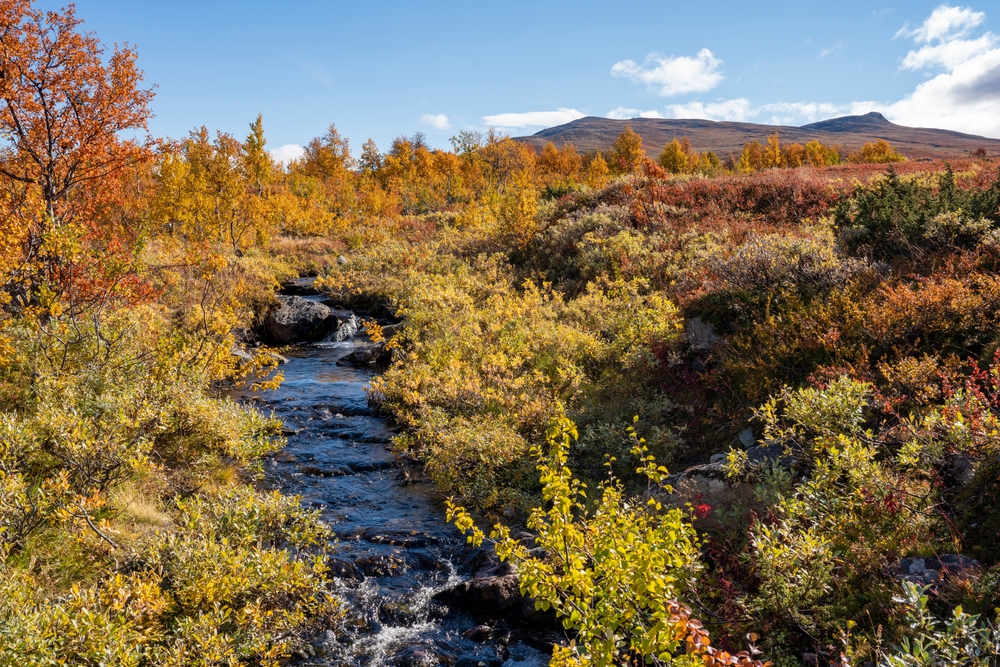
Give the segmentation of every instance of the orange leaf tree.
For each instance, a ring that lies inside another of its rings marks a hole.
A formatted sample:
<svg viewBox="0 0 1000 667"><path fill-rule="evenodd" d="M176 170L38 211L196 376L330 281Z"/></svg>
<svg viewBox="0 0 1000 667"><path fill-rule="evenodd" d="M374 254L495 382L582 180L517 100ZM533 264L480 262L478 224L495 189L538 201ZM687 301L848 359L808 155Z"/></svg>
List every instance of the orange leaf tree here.
<svg viewBox="0 0 1000 667"><path fill-rule="evenodd" d="M145 134L151 113L148 106L154 92L141 88L142 73L136 66L136 52L127 45L116 48L105 61L105 50L94 34L83 32L72 5L60 12L35 10L30 0L0 0L0 187L3 195L5 236L20 236L24 262L39 261L47 278L64 271L81 245L95 239L103 251L122 250L134 253L134 244L122 243L122 238L108 238L108 234L121 234L122 224L102 225L115 205L123 201L122 180L125 170L148 159L150 139L123 138L127 134Z"/></svg>

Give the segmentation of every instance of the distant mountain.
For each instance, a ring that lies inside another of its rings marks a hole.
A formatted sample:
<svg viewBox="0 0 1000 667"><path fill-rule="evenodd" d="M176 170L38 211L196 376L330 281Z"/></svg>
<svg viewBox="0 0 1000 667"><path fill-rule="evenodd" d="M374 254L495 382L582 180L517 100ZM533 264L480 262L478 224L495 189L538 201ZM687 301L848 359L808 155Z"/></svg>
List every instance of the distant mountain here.
<svg viewBox="0 0 1000 667"><path fill-rule="evenodd" d="M874 111L864 115L846 116L825 120L801 126L801 130L806 130L837 133L868 133L874 131L889 131L893 128L904 128L890 122L880 113Z"/></svg>
<svg viewBox="0 0 1000 667"><path fill-rule="evenodd" d="M687 137L696 151L712 150L724 158L730 154L738 155L745 143L755 139L764 143L768 135L778 133L783 143L804 143L814 139L828 145L840 145L848 151L858 150L864 143L877 139L885 139L906 156L913 158L933 158L962 157L981 147L993 155L1000 154L1000 140L946 130L908 127L892 123L875 111L864 115L839 117L798 127L735 122L725 122L696 119L662 119L640 118L625 120L587 117L516 139L530 144L539 150L549 141L558 146L571 141L579 150L607 150L625 126L629 125L642 136L647 152L655 157L666 143L675 138Z"/></svg>

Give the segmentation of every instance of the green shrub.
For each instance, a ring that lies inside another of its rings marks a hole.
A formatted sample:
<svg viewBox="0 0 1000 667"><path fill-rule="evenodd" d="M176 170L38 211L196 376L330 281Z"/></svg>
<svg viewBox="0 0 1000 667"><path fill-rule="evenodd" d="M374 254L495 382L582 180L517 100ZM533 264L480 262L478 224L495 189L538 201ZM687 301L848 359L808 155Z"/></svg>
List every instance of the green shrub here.
<svg viewBox="0 0 1000 667"><path fill-rule="evenodd" d="M907 607L906 622L908 633L899 646L885 654L879 663L880 667L936 667L940 666L969 667L992 667L1000 656L1000 624L983 621L979 616L966 614L960 606L954 609L949 621L942 621L934 617L928 607L930 587L921 587L910 582L904 582L902 595L895 600Z"/></svg>
<svg viewBox="0 0 1000 667"><path fill-rule="evenodd" d="M989 188L965 190L956 187L954 174L949 167L937 180L937 188L915 177L901 177L891 167L885 177L873 179L867 186L858 187L834 206L834 219L839 230L841 244L850 254L865 254L880 260L901 256L914 257L935 246L975 247L1000 221L1000 179Z"/></svg>
<svg viewBox="0 0 1000 667"><path fill-rule="evenodd" d="M525 506L537 483L525 463L530 441L541 437L551 416L568 410L596 428L612 423L623 433L628 419L643 402L658 402L647 389L661 362L652 354L653 346L679 340L681 322L676 307L645 280L597 279L571 300L545 284L515 280L510 262L504 255L479 255L469 259L449 255L420 258L413 268L400 271L384 286L405 326L392 342L395 363L371 384L371 397L412 429L397 441L397 448L424 461L433 479L448 492L461 494L480 510L502 506ZM326 278L325 288L336 289L335 284L357 289L381 259L377 254L351 268ZM595 451L595 468L598 472L604 451ZM604 397L611 396L617 404L612 411ZM669 441L666 427L662 443Z"/></svg>
<svg viewBox="0 0 1000 667"><path fill-rule="evenodd" d="M833 637L848 620L863 618L886 624L891 613L894 582L886 574L886 565L914 544L930 548L940 527L932 510L936 503L928 480L910 475L895 465L866 423L871 419L871 386L844 377L823 388L788 389L760 409L765 441L784 444L787 455L798 460L795 482L786 474L762 475L757 488L758 499L768 510L769 518L756 520L750 527L746 560L758 582L756 590L747 594L743 602L766 638L798 636L799 640L822 636ZM730 457L734 473L742 473L743 460L735 454ZM788 645L779 652L795 650Z"/></svg>
<svg viewBox="0 0 1000 667"><path fill-rule="evenodd" d="M299 499L238 488L223 496L193 499L183 504L175 529L146 535L134 548L121 574L114 572L113 564L92 583L76 583L64 592L51 591L31 568L8 566L0 569L0 664L40 665L212 665L277 664L310 632L333 625L340 614L337 599L329 592L324 558L296 555L291 549L327 541L329 530L319 521L317 513L300 509ZM121 556L121 548L104 557Z"/></svg>

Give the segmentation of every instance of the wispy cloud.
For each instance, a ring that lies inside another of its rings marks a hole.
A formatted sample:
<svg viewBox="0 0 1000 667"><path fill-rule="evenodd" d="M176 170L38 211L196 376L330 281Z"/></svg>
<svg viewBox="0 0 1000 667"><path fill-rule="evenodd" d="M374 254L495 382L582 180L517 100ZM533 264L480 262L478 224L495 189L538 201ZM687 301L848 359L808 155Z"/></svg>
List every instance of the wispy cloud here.
<svg viewBox="0 0 1000 667"><path fill-rule="evenodd" d="M988 31L976 38L969 38L969 33L984 22L986 17L984 12L977 12L967 7L963 8L941 5L933 11L923 24L912 30L906 23L895 36L912 38L915 43L922 45L918 49L909 51L900 65L901 69L917 70L932 66L940 66L949 70L953 70L974 59L989 52L997 46L998 40L996 35Z"/></svg>
<svg viewBox="0 0 1000 667"><path fill-rule="evenodd" d="M936 65L949 69L954 69L974 58L988 52L997 45L997 37L993 34L988 32L975 39L957 39L924 45L919 50L910 50L901 63L901 69L917 70Z"/></svg>
<svg viewBox="0 0 1000 667"><path fill-rule="evenodd" d="M425 114L420 118L420 123L438 130L448 130L451 126L450 121L447 115L443 114Z"/></svg>
<svg viewBox="0 0 1000 667"><path fill-rule="evenodd" d="M909 24L905 23L896 34L895 38L903 37L911 38L918 43L928 43L934 41L948 41L963 37L975 28L982 24L986 17L985 13L975 11L970 7L953 7L946 4L942 4L936 8L926 20L918 27L910 30Z"/></svg>
<svg viewBox="0 0 1000 667"><path fill-rule="evenodd" d="M301 158L304 152L303 147L297 144L286 144L269 151L272 158L276 162L283 164L287 164L296 159Z"/></svg>
<svg viewBox="0 0 1000 667"><path fill-rule="evenodd" d="M743 121L748 119L754 114L750 103L746 98L739 98L705 103L700 101L668 105L667 109L670 117L677 118L700 118L714 120Z"/></svg>
<svg viewBox="0 0 1000 667"><path fill-rule="evenodd" d="M678 118L700 118L721 121L751 121L779 125L801 124L841 115L864 113L871 110L876 103L870 102L855 102L844 104L805 102L781 102L753 105L746 97L705 103L698 101L681 104L667 105L669 117Z"/></svg>
<svg viewBox="0 0 1000 667"><path fill-rule="evenodd" d="M561 107L553 111L538 111L514 113L505 113L483 116L484 124L498 128L521 129L535 127L549 127L567 123L585 116L585 114L575 109Z"/></svg>
<svg viewBox="0 0 1000 667"><path fill-rule="evenodd" d="M818 57L823 58L829 55L835 55L841 52L844 48L843 39L837 39L834 44L830 47L822 49Z"/></svg>
<svg viewBox="0 0 1000 667"><path fill-rule="evenodd" d="M612 76L627 78L633 82L646 84L647 88L663 96L671 96L695 92L708 92L725 78L720 69L724 61L718 58L708 48L702 48L695 57L681 56L667 56L657 52L649 54L642 65L630 60L619 61L611 69Z"/></svg>
<svg viewBox="0 0 1000 667"><path fill-rule="evenodd" d="M870 102L853 102L842 104L815 102L779 102L764 104L754 109L754 114L757 119L771 124L782 125L789 125L807 123L838 116L862 114L871 111L874 103Z"/></svg>

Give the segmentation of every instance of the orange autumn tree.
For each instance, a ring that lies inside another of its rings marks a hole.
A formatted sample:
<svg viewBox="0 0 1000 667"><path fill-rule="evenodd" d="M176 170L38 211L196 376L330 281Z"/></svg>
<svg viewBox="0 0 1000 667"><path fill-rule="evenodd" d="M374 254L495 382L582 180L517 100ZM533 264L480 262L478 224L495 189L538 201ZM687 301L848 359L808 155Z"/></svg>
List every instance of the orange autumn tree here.
<svg viewBox="0 0 1000 667"><path fill-rule="evenodd" d="M357 205L355 168L357 164L351 153L349 140L341 135L335 125L331 124L323 136L314 138L305 146L303 156L289 165L286 183L301 199L298 221L286 226L286 230L296 235L326 233L336 225L343 224L353 216Z"/></svg>
<svg viewBox="0 0 1000 667"><path fill-rule="evenodd" d="M619 134L614 143L610 155L609 165L613 174L630 174L636 172L642 164L646 156L643 146L642 137L632 129L631 125L626 125L625 129Z"/></svg>
<svg viewBox="0 0 1000 667"><path fill-rule="evenodd" d="M547 142L544 146L536 161L536 179L540 187L552 190L567 189L572 189L579 180L583 165L582 157L573 144L568 142L559 149L551 142Z"/></svg>
<svg viewBox="0 0 1000 667"><path fill-rule="evenodd" d="M906 161L906 157L901 154L884 139L879 139L875 141L866 143L858 152L852 153L849 157L849 161L853 163L862 163L875 164L899 162Z"/></svg>
<svg viewBox="0 0 1000 667"><path fill-rule="evenodd" d="M676 174L685 173L698 168L699 156L692 148L690 141L686 136L680 140L674 138L670 143L666 144L657 161L663 169L669 173Z"/></svg>
<svg viewBox="0 0 1000 667"><path fill-rule="evenodd" d="M204 253L224 248L239 257L251 246L265 244L286 217L304 215L294 195L287 196L278 189L279 172L266 148L262 116L250 125L250 133L242 143L230 133L218 132L213 141L205 127L191 132L188 138L178 142L165 142L161 145L159 159L153 171L153 188L145 213L151 224L151 229L164 238Z"/></svg>
<svg viewBox="0 0 1000 667"><path fill-rule="evenodd" d="M148 105L154 93L141 87L142 73L136 66L136 52L128 46L116 47L105 63L105 50L95 35L81 31L72 5L60 12L36 10L30 0L0 0L0 171L3 210L2 235L6 240L18 239L21 252L11 280L29 282L35 277L64 289L73 284L77 296L95 295L120 282L122 275L106 275L112 266L115 273L130 272L129 256L134 257L139 236L120 237L134 227L113 219L112 208L123 200L121 178L126 170L150 158L149 140L122 139L122 133L145 133L151 113ZM88 244L98 249L97 256L86 257Z"/></svg>
<svg viewBox="0 0 1000 667"><path fill-rule="evenodd" d="M481 161L487 187L501 194L505 193L509 187L518 187L518 175L524 172L534 172L536 156L533 148L526 144L514 140L505 134L499 133L491 128L484 137L484 145L476 150L477 159Z"/></svg>

